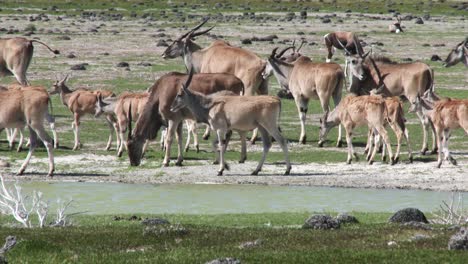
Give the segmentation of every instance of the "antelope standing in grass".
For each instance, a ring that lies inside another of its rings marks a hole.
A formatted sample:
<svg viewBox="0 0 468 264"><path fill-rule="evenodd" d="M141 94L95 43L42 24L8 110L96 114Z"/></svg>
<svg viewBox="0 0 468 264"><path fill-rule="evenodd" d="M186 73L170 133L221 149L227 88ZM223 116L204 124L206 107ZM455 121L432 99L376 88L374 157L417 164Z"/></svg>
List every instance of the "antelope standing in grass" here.
<svg viewBox="0 0 468 264"><path fill-rule="evenodd" d="M394 157L395 164L399 160L402 138L406 138L405 139L408 149L408 158L410 163L412 163L413 159L412 151L409 139L408 129L406 128L403 107L402 103L398 97L385 97L384 100L386 108L386 124L388 123L394 132L396 136L397 140L397 148ZM373 130L369 130L368 139L367 144L365 149L365 153L371 153L372 151L374 132ZM385 160L386 156L385 144L382 153L382 160Z"/></svg>
<svg viewBox="0 0 468 264"><path fill-rule="evenodd" d="M44 45L48 49L55 54L59 54L59 51L51 49L49 46L42 42L37 40L29 40L25 38L19 37L13 38L0 38L0 77L9 75L13 75L20 84L25 85L30 85L26 77L26 72L28 68L33 55L33 49L34 51L33 43L35 42Z"/></svg>
<svg viewBox="0 0 468 264"><path fill-rule="evenodd" d="M465 133L468 134L468 99L447 99L436 101L435 102L429 98L432 91L427 91L423 97L417 96L413 102L410 110L411 112L422 111L431 121L434 127L436 133L437 143L439 147L438 154L438 160L437 167L440 168L442 164L442 152L443 152L445 160L449 160L453 165L457 165L456 160L451 155L449 151L448 146L451 130L459 128L464 129Z"/></svg>
<svg viewBox="0 0 468 264"><path fill-rule="evenodd" d="M301 124L301 132L299 140L302 144L306 144L306 135L305 128L306 114L308 110L308 103L311 98L318 98L325 116L329 109L329 102L331 97L333 97L334 105L338 105L341 99L343 83L344 83L344 75L343 71L339 65L335 63L314 63L308 57L302 56L297 59L294 63L288 63L277 58L276 53L276 47L268 59L268 64L273 70L275 76L283 89L289 90L293 96L298 110ZM341 126L339 126L339 133L337 141L337 146L341 146ZM319 141L319 146L323 145L324 141ZM268 77L266 72L264 77Z"/></svg>
<svg viewBox="0 0 468 264"><path fill-rule="evenodd" d="M396 22L393 23L388 26L388 31L391 33L402 33L404 32L401 25L401 19L398 15Z"/></svg>
<svg viewBox="0 0 468 264"><path fill-rule="evenodd" d="M359 39L356 34L357 33L351 32L342 32L336 31L338 32L332 32L324 35L324 43L328 52L326 62L331 62L333 55L335 49L343 50L353 55L358 54L362 54L364 53ZM344 46L346 48L343 48L343 44Z"/></svg>
<svg viewBox="0 0 468 264"><path fill-rule="evenodd" d="M95 115L95 107L98 94L103 97L116 96L113 92L104 90L92 91L85 89L81 89L71 90L65 83L68 77L66 75L62 80L56 81L49 92L51 95L59 93L62 103L73 113L73 118L72 127L74 131L74 145L73 150L78 150L81 146L79 135L80 118L86 114ZM117 125L113 116L111 115L106 115L106 120L108 124L110 132L106 147L106 151L110 149L112 142L112 138L113 130L117 134ZM117 136L117 145L119 145L119 137Z"/></svg>
<svg viewBox="0 0 468 264"><path fill-rule="evenodd" d="M168 166L170 161L170 151L174 133L178 142L178 155L176 165L181 166L183 161L182 138L182 120L189 119L195 120L189 109L181 109L175 112L169 109L183 83L187 81L187 74L171 72L158 79L149 90L150 92L148 102L145 106L136 123L134 131L129 130L128 147L128 155L132 166L137 166L141 163L143 145L147 139L154 139L161 126L165 125L168 129L165 138L165 156L163 162L163 166ZM191 90L205 94L210 94L221 91L227 90L239 95L243 92L243 82L232 74L194 74ZM241 134L241 156L240 163L244 162L246 158L246 147L245 134ZM237 111L243 111L239 107Z"/></svg>
<svg viewBox="0 0 468 264"><path fill-rule="evenodd" d="M131 93L127 92L122 94L118 97L111 97L103 98L102 95L98 95L96 103L95 117L98 117L103 114L112 114L115 116L118 128L119 138L118 143L119 143L117 155L121 157L123 152L123 148L127 146L125 135L128 125L128 116L130 113L130 104L133 108L132 115L132 119L136 120L143 111L146 103L147 103L149 94L147 92L139 93ZM144 147L143 153L145 153L148 142L147 140Z"/></svg>
<svg viewBox="0 0 468 264"><path fill-rule="evenodd" d="M379 56L368 56L369 52L362 56L356 55L346 57L350 64L350 84L349 91L357 95L369 94L371 90L375 89L374 93L386 96L404 96L412 103L418 95L423 95L425 91L433 89L433 70L426 64L421 62L403 63L396 63L385 57ZM416 112L419 118L423 127L423 143L421 153L425 154L428 149L427 144L428 133L427 131L429 124L424 116L421 112ZM435 139L433 139L433 148L432 152L435 153L437 149Z"/></svg>
<svg viewBox="0 0 468 264"><path fill-rule="evenodd" d="M354 151L352 143L352 133L355 127L367 125L370 130L376 130L377 132L374 137L375 145L379 146L380 137L382 137L387 149L390 159L391 166L396 162L393 156L389 138L385 126L387 111L384 100L381 96L355 96L351 95L344 98L336 108L331 112L326 114L324 119L319 121L321 125L320 134L321 141L323 140L331 128L340 124L344 126L346 133L346 139L348 147L348 152L347 163L350 165L353 155L357 161L358 159L357 153ZM370 165L372 164L377 151L377 147L372 150L374 151L368 153L367 159Z"/></svg>
<svg viewBox="0 0 468 264"><path fill-rule="evenodd" d="M28 164L37 145L37 141L38 137L43 142L48 154L49 166L48 176L52 176L54 171L54 164L52 140L46 132L43 125L44 120L49 113L48 112L50 101L49 95L43 89L10 89L6 90L0 91L0 105L2 106L0 109L0 129L9 128L22 128L26 126L28 127L29 131L30 148L26 158L17 174L19 175L23 174Z"/></svg>
<svg viewBox="0 0 468 264"><path fill-rule="evenodd" d="M20 139L17 148L17 152L21 152L24 141L23 131L24 127L22 128L10 129L6 129L7 134L7 138L9 145L10 150L13 150L15 140L18 133L20 134ZM46 119L49 124L51 130L53 135L53 145L55 149L58 148L59 143L57 133L55 127L55 117L51 116L52 110L52 104L49 104L51 111L46 113ZM7 85L7 87L0 86L0 90L4 91L8 89L12 90L27 89L32 89L40 91L47 93L46 87L40 86L26 86L16 83Z"/></svg>
<svg viewBox="0 0 468 264"><path fill-rule="evenodd" d="M455 46L448 55L444 63L444 67L450 67L457 64L457 63L462 62L467 68L468 66L468 36L466 39Z"/></svg>
<svg viewBox="0 0 468 264"><path fill-rule="evenodd" d="M257 175L261 170L267 154L271 146L270 134L280 144L285 156L287 167L284 175L289 175L291 168L288 152L287 143L281 134L278 128L278 121L281 109L281 102L278 97L270 96L230 96L213 94L209 96L187 89L190 85L193 74L193 69L191 69L189 77L178 93L173 102L171 108L172 111L177 111L186 107L192 112L197 121L208 123L218 137L220 157L220 167L218 171L218 176L222 175L225 168L229 168L226 163L224 155L226 148L226 135L230 130L243 131L250 131L258 127L262 136L263 148L263 155L257 167L251 175Z"/></svg>

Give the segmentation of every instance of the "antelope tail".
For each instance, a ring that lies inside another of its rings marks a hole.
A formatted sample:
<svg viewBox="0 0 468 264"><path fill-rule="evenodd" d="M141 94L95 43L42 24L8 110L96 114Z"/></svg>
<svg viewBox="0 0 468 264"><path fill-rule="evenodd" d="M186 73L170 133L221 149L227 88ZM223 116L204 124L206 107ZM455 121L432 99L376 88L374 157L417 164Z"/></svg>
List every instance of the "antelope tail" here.
<svg viewBox="0 0 468 264"><path fill-rule="evenodd" d="M30 40L31 44L32 42L36 42L43 45L48 49L55 54L60 54L59 50L55 50L51 49L48 45L43 42L33 39L34 40Z"/></svg>

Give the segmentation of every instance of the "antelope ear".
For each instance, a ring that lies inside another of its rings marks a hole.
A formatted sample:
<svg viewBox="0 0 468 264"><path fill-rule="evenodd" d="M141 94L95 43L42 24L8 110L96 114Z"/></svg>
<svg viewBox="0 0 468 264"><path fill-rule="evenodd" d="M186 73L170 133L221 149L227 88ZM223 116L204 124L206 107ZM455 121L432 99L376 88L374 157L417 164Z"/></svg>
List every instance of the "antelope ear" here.
<svg viewBox="0 0 468 264"><path fill-rule="evenodd" d="M363 55L362 58L363 59L365 59L370 53L370 51L369 51Z"/></svg>
<svg viewBox="0 0 468 264"><path fill-rule="evenodd" d="M320 124L324 123L323 122L322 118L320 118L319 121Z"/></svg>

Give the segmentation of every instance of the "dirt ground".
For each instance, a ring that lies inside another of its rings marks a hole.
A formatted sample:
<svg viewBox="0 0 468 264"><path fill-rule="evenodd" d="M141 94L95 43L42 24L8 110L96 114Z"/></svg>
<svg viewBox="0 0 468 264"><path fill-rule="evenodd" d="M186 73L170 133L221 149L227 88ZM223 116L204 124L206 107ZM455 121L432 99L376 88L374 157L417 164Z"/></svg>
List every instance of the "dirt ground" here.
<svg viewBox="0 0 468 264"><path fill-rule="evenodd" d="M119 159L112 154L94 155L91 150L84 153L71 153L56 157L56 175L52 178L45 178L46 159L33 158L24 176L15 177L14 173L21 165L22 159L10 160L11 166L0 170L6 179L25 181L88 181L161 184L192 183L225 184L258 184L382 188L410 188L432 190L468 191L468 153L464 150L452 152L461 161L459 167L444 163L441 169L435 169L435 162L416 161L411 165L400 163L393 166L377 162L371 165L361 162L347 165L343 162L322 164L318 163L294 164L290 176L279 176L285 171L285 165L266 163L259 176L249 176L258 162L250 160L244 164L231 163L231 170L220 177L216 176L217 167L208 161L185 162L183 167L160 168L154 161L145 160L142 167L129 169L128 159ZM144 90L159 76L167 72L170 65L181 64L181 60L163 61L160 56L165 47L155 47L159 39L172 40L183 31L160 21L147 22L142 19L115 21L98 21L82 18L62 16L60 20L53 16L47 21L36 21L35 25L44 31L31 36L36 37L67 54L76 54L76 58L61 56L52 59L53 55L41 47L37 47L28 75L31 80L54 80L56 75L68 73L71 65L87 62L91 70L73 72L73 80L80 84L90 85L94 88L112 88L112 81L118 79L139 79L144 83L139 90ZM217 23L212 33L222 35L234 45L239 45L242 38L262 35L276 34L280 40L290 41L304 37L310 43L301 51L317 60L324 60L326 52L322 44L323 33L333 31L359 31L368 44L374 43L374 51L395 58L410 58L414 60L428 60L434 53L444 58L452 46L461 41L461 36L466 35L467 25L463 17L433 17L423 25L418 25L413 21L404 22L408 31L418 32L413 36L407 35L394 36L384 32L391 19L390 15L369 15L337 13L330 24L321 23L319 18L326 13L309 13L308 21L271 21L258 24L251 21L235 23ZM453 73L449 71L436 72L436 89L466 89L468 85L468 75L458 70ZM23 29L30 23L27 15L1 15L1 27ZM278 43L255 42L249 46L243 46L265 57ZM140 62L148 61L155 65L161 65L162 70L155 70L150 67L135 66ZM130 70L114 67L120 61L130 62ZM205 45L213 40L201 37L198 43ZM155 37L161 27L166 37ZM259 147L250 147L248 151L260 151ZM70 36L70 40L59 39L61 35ZM336 54L335 58L342 62L342 54ZM380 21L369 17L380 16ZM282 13L270 14L281 17Z"/></svg>

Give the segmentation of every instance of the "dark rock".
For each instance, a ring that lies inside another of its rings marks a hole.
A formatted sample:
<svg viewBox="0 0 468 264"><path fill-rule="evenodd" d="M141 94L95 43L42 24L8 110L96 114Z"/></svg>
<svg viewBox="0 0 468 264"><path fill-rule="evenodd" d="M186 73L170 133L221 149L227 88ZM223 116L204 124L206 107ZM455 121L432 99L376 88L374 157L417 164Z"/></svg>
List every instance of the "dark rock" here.
<svg viewBox="0 0 468 264"><path fill-rule="evenodd" d="M141 217L135 216L137 215L133 215L129 217L128 220L129 221L141 221Z"/></svg>
<svg viewBox="0 0 468 264"><path fill-rule="evenodd" d="M353 216L346 213L340 213L336 218L339 224L350 224L359 223L359 222L356 217Z"/></svg>
<svg viewBox="0 0 468 264"><path fill-rule="evenodd" d="M468 250L468 228L461 228L460 230L449 239L448 248L450 250Z"/></svg>
<svg viewBox="0 0 468 264"><path fill-rule="evenodd" d="M102 55L107 56L111 55L107 52L103 52L105 53L102 53Z"/></svg>
<svg viewBox="0 0 468 264"><path fill-rule="evenodd" d="M323 23L331 23L331 19L329 18L324 18L320 21Z"/></svg>
<svg viewBox="0 0 468 264"><path fill-rule="evenodd" d="M141 223L144 225L150 226L161 225L167 225L171 223L168 220L160 218L146 218L148 219L144 219Z"/></svg>
<svg viewBox="0 0 468 264"><path fill-rule="evenodd" d="M389 222L394 223L402 223L414 221L417 222L429 223L428 222L423 212L416 208L406 208L396 212L396 213L389 218Z"/></svg>
<svg viewBox="0 0 468 264"><path fill-rule="evenodd" d="M70 40L72 39L68 36L64 35L63 36L59 36L58 35L57 40Z"/></svg>
<svg viewBox="0 0 468 264"><path fill-rule="evenodd" d="M206 262L205 264L241 264L241 261L237 259L233 258L220 258L210 261Z"/></svg>
<svg viewBox="0 0 468 264"><path fill-rule="evenodd" d="M74 65L69 69L74 70L86 70L86 66L89 64L86 63L82 63Z"/></svg>
<svg viewBox="0 0 468 264"><path fill-rule="evenodd" d="M339 229L340 227L340 223L332 217L328 215L313 215L307 219L302 227L305 229Z"/></svg>
<svg viewBox="0 0 468 264"><path fill-rule="evenodd" d="M148 67L152 66L152 64L148 62L141 62L136 65L141 66Z"/></svg>
<svg viewBox="0 0 468 264"><path fill-rule="evenodd" d="M69 59L76 58L76 55L72 53L70 53L66 55L66 58L71 58Z"/></svg>
<svg viewBox="0 0 468 264"><path fill-rule="evenodd" d="M442 59L437 55L435 54L431 56L431 61L442 61Z"/></svg>
<svg viewBox="0 0 468 264"><path fill-rule="evenodd" d="M303 19L307 18L307 11L303 10L304 11L300 11L300 17Z"/></svg>
<svg viewBox="0 0 468 264"><path fill-rule="evenodd" d="M421 45L424 47L429 47L431 45L427 43L425 43Z"/></svg>
<svg viewBox="0 0 468 264"><path fill-rule="evenodd" d="M242 38L241 43L247 45L252 44L252 41L249 39L243 39Z"/></svg>
<svg viewBox="0 0 468 264"><path fill-rule="evenodd" d="M299 35L304 35L306 34L302 31L300 31L295 34Z"/></svg>
<svg viewBox="0 0 468 264"><path fill-rule="evenodd" d="M429 230L433 230L433 228L428 224L422 222L414 221L410 221L402 224L403 226L407 227L411 227L417 229Z"/></svg>
<svg viewBox="0 0 468 264"><path fill-rule="evenodd" d="M129 67L129 64L126 62L120 62L115 66L118 67Z"/></svg>
<svg viewBox="0 0 468 264"><path fill-rule="evenodd" d="M417 19L416 17L415 24L424 24L424 22L422 18L421 17L418 17Z"/></svg>
<svg viewBox="0 0 468 264"><path fill-rule="evenodd" d="M425 14L423 17L424 20L429 20L431 18L430 14Z"/></svg>
<svg viewBox="0 0 468 264"><path fill-rule="evenodd" d="M166 41L161 39L161 40L158 41L156 45L158 47L166 47L170 46L166 43Z"/></svg>
<svg viewBox="0 0 468 264"><path fill-rule="evenodd" d="M412 62L413 60L413 59L408 57L406 58L402 58L402 61L407 62Z"/></svg>

